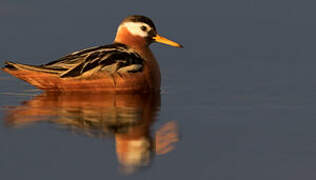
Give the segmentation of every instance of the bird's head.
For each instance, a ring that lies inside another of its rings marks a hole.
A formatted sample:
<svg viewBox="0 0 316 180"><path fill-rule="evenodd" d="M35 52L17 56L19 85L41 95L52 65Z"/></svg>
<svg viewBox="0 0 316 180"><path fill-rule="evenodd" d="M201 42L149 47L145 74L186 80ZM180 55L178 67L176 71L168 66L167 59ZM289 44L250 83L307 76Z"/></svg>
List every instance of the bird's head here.
<svg viewBox="0 0 316 180"><path fill-rule="evenodd" d="M123 20L120 24L118 28L117 33L115 40L117 42L125 44L132 46L136 45L137 46L149 46L152 42L157 42L165 44L176 47L183 47L183 46L175 42L161 36L157 34L157 31L155 26L151 19L147 17L138 15L131 15L133 16L129 16Z"/></svg>

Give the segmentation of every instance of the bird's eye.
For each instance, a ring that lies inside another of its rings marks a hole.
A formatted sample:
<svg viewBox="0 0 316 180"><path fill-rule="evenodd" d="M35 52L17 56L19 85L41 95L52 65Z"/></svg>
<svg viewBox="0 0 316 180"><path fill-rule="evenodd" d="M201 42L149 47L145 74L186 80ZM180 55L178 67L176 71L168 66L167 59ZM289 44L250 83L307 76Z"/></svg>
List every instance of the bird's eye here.
<svg viewBox="0 0 316 180"><path fill-rule="evenodd" d="M142 26L140 27L142 31L146 31L147 29L147 27L146 26Z"/></svg>

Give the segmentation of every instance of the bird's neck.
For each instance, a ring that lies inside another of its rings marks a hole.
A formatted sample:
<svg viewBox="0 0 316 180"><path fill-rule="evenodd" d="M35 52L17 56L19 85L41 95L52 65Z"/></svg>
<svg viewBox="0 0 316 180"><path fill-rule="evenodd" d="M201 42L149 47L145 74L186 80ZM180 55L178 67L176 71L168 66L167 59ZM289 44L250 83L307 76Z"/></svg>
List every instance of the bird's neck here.
<svg viewBox="0 0 316 180"><path fill-rule="evenodd" d="M115 38L114 42L120 43L124 44L128 46L134 50L146 59L146 60L151 59L153 58L147 56L152 56L152 54L147 42L145 38L139 36L135 36L130 33L125 27L121 27L118 31Z"/></svg>

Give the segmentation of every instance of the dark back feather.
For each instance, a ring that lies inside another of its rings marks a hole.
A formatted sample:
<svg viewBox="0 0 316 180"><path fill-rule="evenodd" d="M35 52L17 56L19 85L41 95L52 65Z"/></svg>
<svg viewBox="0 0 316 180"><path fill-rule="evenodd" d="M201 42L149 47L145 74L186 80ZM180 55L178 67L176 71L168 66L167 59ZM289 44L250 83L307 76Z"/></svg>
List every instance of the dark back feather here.
<svg viewBox="0 0 316 180"><path fill-rule="evenodd" d="M116 69L117 70L121 69L120 68L136 64L139 65L143 65L143 60L140 55L133 51L125 45L118 43L114 43L114 44L90 48L75 52L71 54L65 56L57 60L41 66L44 68L59 69L63 69L66 71L60 75L63 77L74 77L78 76L95 68L104 69L104 67L109 66L115 65Z"/></svg>

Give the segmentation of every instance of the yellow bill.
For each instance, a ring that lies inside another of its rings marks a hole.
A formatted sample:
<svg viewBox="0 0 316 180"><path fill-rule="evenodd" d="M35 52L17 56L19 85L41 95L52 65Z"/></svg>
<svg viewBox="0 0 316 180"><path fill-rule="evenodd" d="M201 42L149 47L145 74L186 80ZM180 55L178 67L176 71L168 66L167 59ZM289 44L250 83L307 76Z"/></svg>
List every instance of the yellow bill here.
<svg viewBox="0 0 316 180"><path fill-rule="evenodd" d="M176 47L183 48L183 46L178 43L175 42L161 36L157 34L155 37L152 38L157 42L165 44Z"/></svg>

